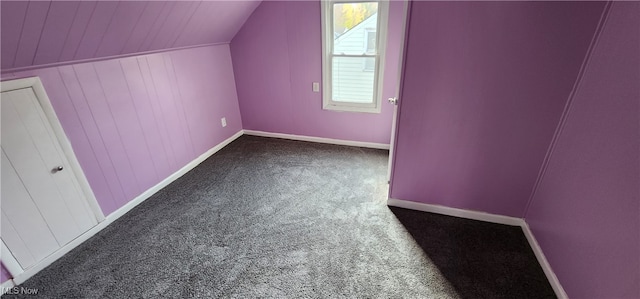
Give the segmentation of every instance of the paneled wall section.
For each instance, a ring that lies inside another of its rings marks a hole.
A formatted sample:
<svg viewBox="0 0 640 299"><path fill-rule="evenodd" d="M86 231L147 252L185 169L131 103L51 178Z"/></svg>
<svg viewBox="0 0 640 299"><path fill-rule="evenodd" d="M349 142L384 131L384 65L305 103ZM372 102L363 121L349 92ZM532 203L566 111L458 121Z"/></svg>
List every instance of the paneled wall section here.
<svg viewBox="0 0 640 299"><path fill-rule="evenodd" d="M564 288L570 298L640 298L640 41L640 2L613 2L600 36L593 49L559 135L556 140L547 166L526 215L526 220Z"/></svg>
<svg viewBox="0 0 640 299"><path fill-rule="evenodd" d="M1 1L1 20L2 50L1 65L4 72L8 69L127 54L197 45L229 42L260 1Z"/></svg>
<svg viewBox="0 0 640 299"><path fill-rule="evenodd" d="M219 45L148 55L5 74L2 79L36 76L40 77L81 165L105 215L111 213L222 141L241 130L241 120L238 106L230 54L228 45ZM228 125L222 128L220 122L221 117L226 117Z"/></svg>

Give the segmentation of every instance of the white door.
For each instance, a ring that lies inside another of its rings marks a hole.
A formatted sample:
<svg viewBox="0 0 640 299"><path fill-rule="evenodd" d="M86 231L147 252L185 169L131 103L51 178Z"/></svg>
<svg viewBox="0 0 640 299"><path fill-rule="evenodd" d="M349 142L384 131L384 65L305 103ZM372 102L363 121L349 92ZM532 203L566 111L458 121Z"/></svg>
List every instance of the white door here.
<svg viewBox="0 0 640 299"><path fill-rule="evenodd" d="M75 165L71 164L59 140L60 133L56 134L33 88L29 87L20 89L2 92L1 97L1 203L1 239L23 269L28 269L97 224L97 218L81 185ZM77 163L74 156L72 163Z"/></svg>

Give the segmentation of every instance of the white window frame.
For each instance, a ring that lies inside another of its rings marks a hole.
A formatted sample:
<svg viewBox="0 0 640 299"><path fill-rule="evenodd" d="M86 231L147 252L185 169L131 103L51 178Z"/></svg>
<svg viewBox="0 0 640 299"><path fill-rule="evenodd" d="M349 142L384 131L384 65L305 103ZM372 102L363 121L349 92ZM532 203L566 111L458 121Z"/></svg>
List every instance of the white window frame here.
<svg viewBox="0 0 640 299"><path fill-rule="evenodd" d="M323 89L323 109L328 110L373 113L381 113L381 104L385 55L387 36L389 2L385 0L378 1L372 0L321 0L321 7L322 37L322 67ZM373 55L369 54L358 55L336 54L332 53L334 39L333 30L333 5L341 3L354 3L356 2L378 2L376 48L377 52ZM375 57L373 103L353 103L332 101L332 71L333 57Z"/></svg>

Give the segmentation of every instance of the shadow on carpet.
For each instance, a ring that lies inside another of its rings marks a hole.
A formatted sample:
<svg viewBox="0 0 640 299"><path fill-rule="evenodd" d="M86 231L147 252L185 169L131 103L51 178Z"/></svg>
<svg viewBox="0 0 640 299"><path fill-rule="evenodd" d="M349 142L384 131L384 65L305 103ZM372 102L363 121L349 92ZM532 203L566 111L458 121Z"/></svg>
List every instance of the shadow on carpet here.
<svg viewBox="0 0 640 299"><path fill-rule="evenodd" d="M466 298L557 298L527 241L520 227L490 223L394 207L390 209L430 260L461 297Z"/></svg>

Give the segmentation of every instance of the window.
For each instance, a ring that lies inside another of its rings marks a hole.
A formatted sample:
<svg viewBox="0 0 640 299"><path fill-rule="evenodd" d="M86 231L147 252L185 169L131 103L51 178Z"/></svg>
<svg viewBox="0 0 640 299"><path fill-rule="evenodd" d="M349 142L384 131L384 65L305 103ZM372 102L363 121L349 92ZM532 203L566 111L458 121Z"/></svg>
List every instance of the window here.
<svg viewBox="0 0 640 299"><path fill-rule="evenodd" d="M323 39L322 43L323 61L323 108L329 110L379 113L381 103L382 69L386 36L388 8L388 1L361 1L355 0L347 1L337 0L335 1L322 1L322 21Z"/></svg>

